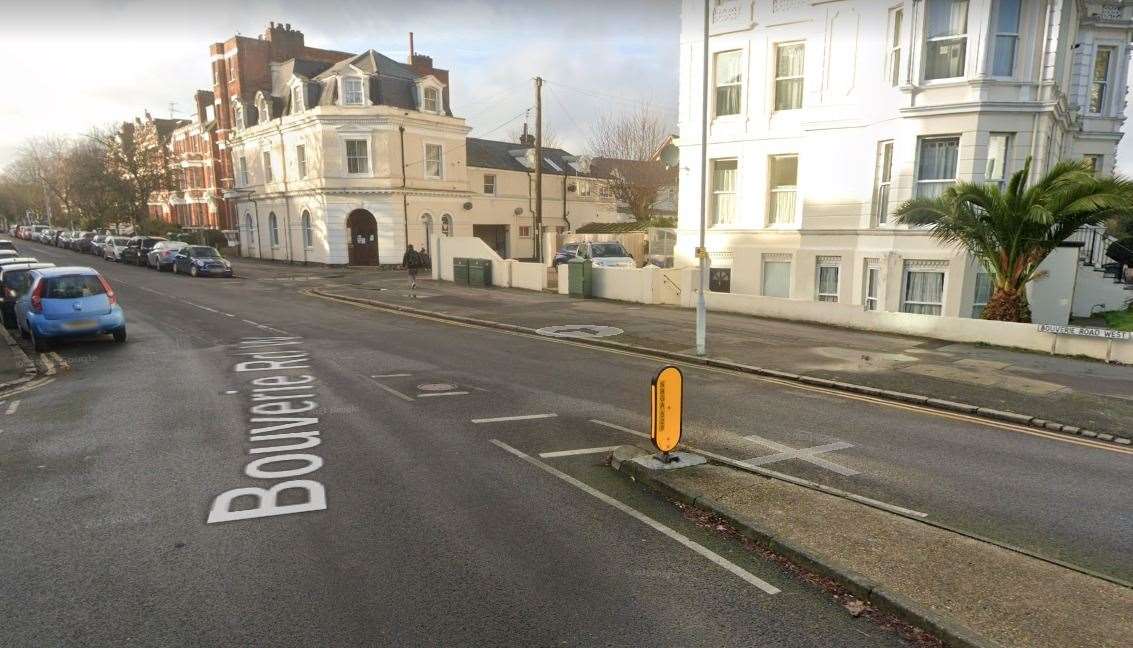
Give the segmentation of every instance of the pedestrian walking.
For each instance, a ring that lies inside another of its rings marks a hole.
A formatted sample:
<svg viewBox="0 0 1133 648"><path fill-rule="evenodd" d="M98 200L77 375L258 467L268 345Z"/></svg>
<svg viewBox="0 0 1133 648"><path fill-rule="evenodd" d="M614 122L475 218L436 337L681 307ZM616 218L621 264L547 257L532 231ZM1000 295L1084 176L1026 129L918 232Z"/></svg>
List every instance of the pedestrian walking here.
<svg viewBox="0 0 1133 648"><path fill-rule="evenodd" d="M403 257L402 265L407 270L408 274L410 289L409 293L411 298L416 298L416 287L418 271L422 264L421 258L418 252L409 244Z"/></svg>
<svg viewBox="0 0 1133 648"><path fill-rule="evenodd" d="M421 262L421 268L431 272L431 259L423 244L418 252Z"/></svg>

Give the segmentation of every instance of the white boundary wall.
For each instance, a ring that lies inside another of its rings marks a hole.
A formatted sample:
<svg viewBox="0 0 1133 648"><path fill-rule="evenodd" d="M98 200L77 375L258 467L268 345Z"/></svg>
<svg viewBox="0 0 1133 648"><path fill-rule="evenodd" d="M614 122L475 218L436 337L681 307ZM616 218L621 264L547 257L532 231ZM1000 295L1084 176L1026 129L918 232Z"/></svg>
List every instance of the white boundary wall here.
<svg viewBox="0 0 1133 648"><path fill-rule="evenodd" d="M979 343L1063 355L1079 355L1095 359L1133 364L1133 340L1114 340L1040 332L1036 325L883 311L864 311L860 305L767 297L758 295L708 292L707 299L708 310L843 327L873 332L929 338L960 343ZM695 268L670 269L638 268L593 268L593 297L637 303L678 305L688 308L695 304L698 272ZM546 285L529 276L529 266L543 267L538 264L493 259L493 285L542 290ZM452 280L452 257L500 258L479 239L470 239L478 243L457 243L444 250L439 269L442 279ZM564 264L559 266L558 294L569 294L568 267ZM446 238L445 246L461 239ZM496 275L501 270L510 274Z"/></svg>

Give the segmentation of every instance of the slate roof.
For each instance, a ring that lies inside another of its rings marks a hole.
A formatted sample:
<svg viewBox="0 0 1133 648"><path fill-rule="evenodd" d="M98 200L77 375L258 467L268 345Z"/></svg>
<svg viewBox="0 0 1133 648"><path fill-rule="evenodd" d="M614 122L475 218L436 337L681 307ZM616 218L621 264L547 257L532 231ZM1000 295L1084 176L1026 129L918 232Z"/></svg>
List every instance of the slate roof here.
<svg viewBox="0 0 1133 648"><path fill-rule="evenodd" d="M640 161L613 158L595 157L591 163L591 170L604 177L611 177L616 170L629 184L640 184L646 186L655 186L676 185L678 181L677 168L667 166L659 160Z"/></svg>
<svg viewBox="0 0 1133 648"><path fill-rule="evenodd" d="M646 222L629 222L607 223L592 222L576 228L575 232L579 234L615 234L646 231L650 225Z"/></svg>
<svg viewBox="0 0 1133 648"><path fill-rule="evenodd" d="M511 152L533 148L514 142L490 140L468 137L466 141L466 166L471 167L487 168L525 172L535 170L529 169L517 160ZM590 173L579 173L572 168L564 158L572 155L566 151L556 148L543 148L544 159L542 165L544 173L562 175L563 170L557 170L545 161L549 158L562 169L567 169L570 176L604 178L609 176L596 173L592 164Z"/></svg>

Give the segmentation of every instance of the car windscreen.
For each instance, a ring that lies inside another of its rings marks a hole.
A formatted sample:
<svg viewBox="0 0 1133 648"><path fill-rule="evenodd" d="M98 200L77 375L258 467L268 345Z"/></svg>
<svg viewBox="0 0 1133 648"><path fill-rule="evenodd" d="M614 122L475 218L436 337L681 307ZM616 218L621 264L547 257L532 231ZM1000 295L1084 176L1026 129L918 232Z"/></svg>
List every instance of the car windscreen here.
<svg viewBox="0 0 1133 648"><path fill-rule="evenodd" d="M219 258L220 256L219 252L214 248L207 246L192 246L187 249L190 256L198 258Z"/></svg>
<svg viewBox="0 0 1133 648"><path fill-rule="evenodd" d="M630 256L621 244L617 243L595 243L591 245L591 253L593 257L628 257Z"/></svg>
<svg viewBox="0 0 1133 648"><path fill-rule="evenodd" d="M0 241L0 249L12 250L16 249L13 243L9 241Z"/></svg>
<svg viewBox="0 0 1133 648"><path fill-rule="evenodd" d="M82 275L69 275L48 277L44 279L46 283L44 297L50 299L78 299L103 294L105 291L99 278L94 275L86 274Z"/></svg>

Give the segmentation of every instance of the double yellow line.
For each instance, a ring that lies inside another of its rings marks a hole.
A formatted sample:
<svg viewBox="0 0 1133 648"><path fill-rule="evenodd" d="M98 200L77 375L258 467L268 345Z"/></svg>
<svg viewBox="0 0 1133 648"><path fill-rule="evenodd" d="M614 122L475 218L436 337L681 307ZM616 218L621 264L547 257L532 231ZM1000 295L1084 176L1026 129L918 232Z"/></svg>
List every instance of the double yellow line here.
<svg viewBox="0 0 1133 648"><path fill-rule="evenodd" d="M1133 455L1133 448L1123 447L1108 443L1018 424L997 421L981 417L858 394L766 376L676 360L666 360L666 362L704 371L731 376L739 376L801 390L830 395L839 398L850 399L886 407L903 410L1040 437L1064 443L1073 444L1120 454ZM653 360L659 359L649 354L583 343L567 339L544 336L533 333L511 331L472 323L460 322L440 317L411 312L318 294L306 288L300 292L308 296L358 307L452 325L489 331L627 356Z"/></svg>

